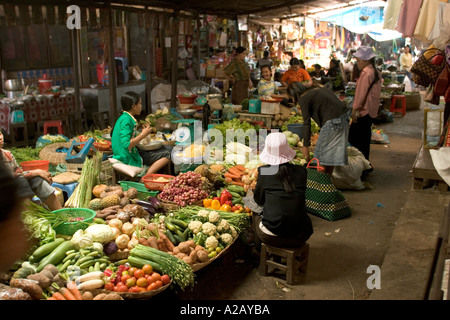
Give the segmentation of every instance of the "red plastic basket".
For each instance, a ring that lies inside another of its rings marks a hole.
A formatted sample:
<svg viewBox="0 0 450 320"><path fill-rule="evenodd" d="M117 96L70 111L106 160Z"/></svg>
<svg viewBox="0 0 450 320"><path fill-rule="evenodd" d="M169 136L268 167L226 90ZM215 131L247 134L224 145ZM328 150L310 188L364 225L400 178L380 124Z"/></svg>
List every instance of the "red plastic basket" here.
<svg viewBox="0 0 450 320"><path fill-rule="evenodd" d="M180 103L183 104L193 104L195 100L195 99L199 96L195 95L187 97L182 95L177 95L177 99L178 98Z"/></svg>
<svg viewBox="0 0 450 320"><path fill-rule="evenodd" d="M165 186L168 182L164 182L154 181L156 180L160 177L166 178L166 179L170 180L175 178L175 176L162 174L148 174L143 177L142 180L143 181L146 188L150 190L158 191L162 191Z"/></svg>
<svg viewBox="0 0 450 320"><path fill-rule="evenodd" d="M49 170L49 164L50 162L46 160L33 160L31 161L27 161L23 162L20 164L23 170L26 171L38 169L41 169L47 171Z"/></svg>

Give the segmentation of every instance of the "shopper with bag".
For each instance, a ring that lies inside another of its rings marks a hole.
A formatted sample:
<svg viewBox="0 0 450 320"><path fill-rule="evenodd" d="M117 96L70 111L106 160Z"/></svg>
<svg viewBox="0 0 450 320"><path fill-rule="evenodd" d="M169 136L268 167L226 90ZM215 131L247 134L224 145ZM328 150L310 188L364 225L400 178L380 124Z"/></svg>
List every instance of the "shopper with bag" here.
<svg viewBox="0 0 450 320"><path fill-rule="evenodd" d="M268 135L265 140L265 146L259 157L262 162L268 164L258 168L258 176L256 186L254 192L254 200L258 205L263 207L262 214L255 217L255 231L260 241L268 245L278 247L299 247L310 238L313 232L312 224L311 220L306 211L305 198L307 175L305 167L288 163L295 158L295 150L289 147L288 141L284 134L276 132Z"/></svg>
<svg viewBox="0 0 450 320"><path fill-rule="evenodd" d="M362 46L353 54L357 60L358 68L362 71L356 83L356 87L352 110L352 120L349 132L349 143L361 151L365 158L369 161L372 131L371 129L373 121L378 115L380 100L382 79L381 74L377 69L375 63L376 56L371 47L367 46ZM372 165L365 173L373 171Z"/></svg>
<svg viewBox="0 0 450 320"><path fill-rule="evenodd" d="M289 96L293 99L296 104L300 105L303 122L302 136L303 142L302 152L306 161L310 161L311 131L311 119L313 119L321 129L314 152L314 157L319 159L325 173L327 173L331 176L335 166L342 166L348 163L347 147L348 143L349 121L348 107L336 96L334 92L324 87L314 86L310 88L306 88L302 83L297 82L290 85L287 91Z"/></svg>

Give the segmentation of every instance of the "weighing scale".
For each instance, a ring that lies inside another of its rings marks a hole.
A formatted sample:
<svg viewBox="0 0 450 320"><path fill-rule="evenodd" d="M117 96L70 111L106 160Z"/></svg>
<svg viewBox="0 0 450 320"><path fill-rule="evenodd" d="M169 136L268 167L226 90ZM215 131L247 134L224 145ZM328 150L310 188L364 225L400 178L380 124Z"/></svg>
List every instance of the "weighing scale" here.
<svg viewBox="0 0 450 320"><path fill-rule="evenodd" d="M180 120L175 120L171 122L174 123L179 123L183 124L177 129L173 133L175 137L176 145L189 145L193 143L195 139L194 130L195 132L195 124L201 121L193 119L178 119ZM200 134L200 139L201 137L201 132Z"/></svg>

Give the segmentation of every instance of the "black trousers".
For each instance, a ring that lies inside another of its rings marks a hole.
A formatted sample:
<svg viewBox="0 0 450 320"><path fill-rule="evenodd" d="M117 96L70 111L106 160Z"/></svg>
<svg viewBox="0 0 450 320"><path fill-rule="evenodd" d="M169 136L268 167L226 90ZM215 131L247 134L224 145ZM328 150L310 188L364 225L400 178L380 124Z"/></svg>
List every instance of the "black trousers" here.
<svg viewBox="0 0 450 320"><path fill-rule="evenodd" d="M359 150L364 156L369 161L371 137L372 133L371 128L373 122L373 118L369 115L365 115L365 116L358 118L357 122L352 122L350 126L349 132L349 136L348 140L351 145Z"/></svg>

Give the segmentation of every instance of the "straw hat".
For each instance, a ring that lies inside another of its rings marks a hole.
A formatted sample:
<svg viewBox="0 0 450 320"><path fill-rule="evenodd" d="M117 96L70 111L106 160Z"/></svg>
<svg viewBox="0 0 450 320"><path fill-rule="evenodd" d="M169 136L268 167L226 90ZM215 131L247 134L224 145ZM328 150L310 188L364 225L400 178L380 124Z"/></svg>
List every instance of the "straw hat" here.
<svg viewBox="0 0 450 320"><path fill-rule="evenodd" d="M287 139L285 135L279 132L275 132L268 135L265 140L265 144L264 149L259 156L260 159L263 163L271 165L278 165L289 162L295 158L296 151L289 146Z"/></svg>

